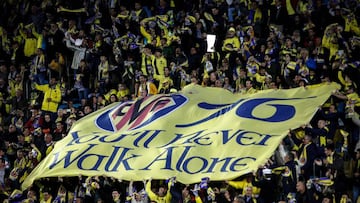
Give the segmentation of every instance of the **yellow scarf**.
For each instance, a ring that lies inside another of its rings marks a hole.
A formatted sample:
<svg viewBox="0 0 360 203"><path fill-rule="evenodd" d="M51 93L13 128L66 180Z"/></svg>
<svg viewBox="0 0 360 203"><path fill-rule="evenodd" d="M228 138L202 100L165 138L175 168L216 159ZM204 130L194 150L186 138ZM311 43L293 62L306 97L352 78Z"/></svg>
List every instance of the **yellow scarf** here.
<svg viewBox="0 0 360 203"><path fill-rule="evenodd" d="M319 139L319 145L322 146L326 146L326 136L320 136Z"/></svg>
<svg viewBox="0 0 360 203"><path fill-rule="evenodd" d="M326 161L327 159L328 164L333 164L333 152L331 155L327 156Z"/></svg>
<svg viewBox="0 0 360 203"><path fill-rule="evenodd" d="M253 21L256 22L257 22L261 21L262 17L262 13L260 9L261 8L257 8L255 12Z"/></svg>
<svg viewBox="0 0 360 203"><path fill-rule="evenodd" d="M348 202L347 199L346 194L345 196L343 195L340 200L340 203L347 203Z"/></svg>
<svg viewBox="0 0 360 203"><path fill-rule="evenodd" d="M295 13L295 11L291 3L291 0L286 0L286 8L289 16L290 15L294 15Z"/></svg>
<svg viewBox="0 0 360 203"><path fill-rule="evenodd" d="M306 162L307 158L307 153L306 149L311 143L311 142L307 144L306 144L303 149L300 155L299 159L302 160L303 158L304 162L304 163L301 164L303 164Z"/></svg>
<svg viewBox="0 0 360 203"><path fill-rule="evenodd" d="M136 16L139 16L142 11L142 9L141 9L137 11L135 11Z"/></svg>
<svg viewBox="0 0 360 203"><path fill-rule="evenodd" d="M86 9L85 8L75 9L67 9L61 6L60 6L58 10L58 12L66 12L75 13L79 13L86 12Z"/></svg>

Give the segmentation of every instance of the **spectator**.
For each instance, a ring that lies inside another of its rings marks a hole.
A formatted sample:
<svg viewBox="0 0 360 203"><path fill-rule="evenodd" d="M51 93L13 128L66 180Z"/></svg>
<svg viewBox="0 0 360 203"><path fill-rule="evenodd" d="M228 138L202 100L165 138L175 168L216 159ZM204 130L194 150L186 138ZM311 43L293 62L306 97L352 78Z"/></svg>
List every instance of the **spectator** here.
<svg viewBox="0 0 360 203"><path fill-rule="evenodd" d="M53 137L51 133L47 132L45 132L44 135L44 142L45 140L44 144L40 150L43 158L49 154L52 150L54 146L55 142L53 141Z"/></svg>
<svg viewBox="0 0 360 203"><path fill-rule="evenodd" d="M141 97L153 95L157 94L157 89L155 85L155 84L148 80L147 76L143 75L142 74L139 78L139 82L137 91L137 96Z"/></svg>
<svg viewBox="0 0 360 203"><path fill-rule="evenodd" d="M255 198L253 197L252 192L253 191L251 187L246 187L245 190L246 191L245 194L244 199L245 203L253 203L257 202Z"/></svg>
<svg viewBox="0 0 360 203"><path fill-rule="evenodd" d="M162 203L167 203L171 202L171 195L170 190L173 180L170 180L167 184L167 186L163 185L160 185L155 193L154 191L153 193L152 186L152 181L151 179L147 181L145 189L151 201L154 201Z"/></svg>
<svg viewBox="0 0 360 203"><path fill-rule="evenodd" d="M6 167L6 163L4 158L0 158L0 182L1 184L5 184L5 180L6 172L5 173Z"/></svg>
<svg viewBox="0 0 360 203"><path fill-rule="evenodd" d="M51 115L48 113L47 112L44 116L44 118L43 122L41 126L42 131L45 132L52 132L54 128L54 122L55 121L51 120Z"/></svg>
<svg viewBox="0 0 360 203"><path fill-rule="evenodd" d="M255 177L254 178L252 174L248 174L244 176L242 180L238 181L226 181L226 183L233 187L237 189L241 189L242 191L241 195L243 195L243 197L246 193L246 188L251 188L252 190L251 194L255 197L259 197L258 196L260 192L260 188L257 187L252 184Z"/></svg>
<svg viewBox="0 0 360 203"><path fill-rule="evenodd" d="M30 110L31 111L31 115L27 122L26 122L24 127L29 128L30 132L31 133L32 133L42 125L44 117L41 115L40 109L37 108L39 107L35 107Z"/></svg>
<svg viewBox="0 0 360 203"><path fill-rule="evenodd" d="M61 91L59 86L55 77L52 77L50 80L49 84L42 84L44 85L35 84L35 88L38 90L43 92L44 94L44 98L42 102L41 109L42 110L46 112L49 112L52 116L52 120L56 119L55 118L55 113L57 112L58 106L61 101Z"/></svg>
<svg viewBox="0 0 360 203"><path fill-rule="evenodd" d="M146 181L143 181L143 189L141 190L137 188L134 188L134 183L135 182L131 181L129 183L129 195L131 198L131 202L134 203L147 203L148 201L148 199L146 193L145 194Z"/></svg>
<svg viewBox="0 0 360 203"><path fill-rule="evenodd" d="M359 195L360 179L360 164L359 166L360 158L360 151L358 148L356 152L355 162L354 171L353 188L353 200L356 201L358 200Z"/></svg>
<svg viewBox="0 0 360 203"><path fill-rule="evenodd" d="M11 105L12 111L19 110L23 111L21 112L26 112L26 108L27 109L29 105L27 100L23 94L24 94L24 92L22 88L17 88L19 89L16 89L15 95L12 99L11 101Z"/></svg>
<svg viewBox="0 0 360 203"><path fill-rule="evenodd" d="M338 201L341 199L342 194L344 194L346 186L345 180L344 165L344 161L342 157L335 152L335 148L334 144L328 144L324 149L326 157L324 158L322 162L318 161L316 163L324 166L324 171L327 177L328 177L332 180L334 180L334 186L336 191L336 195L335 196Z"/></svg>
<svg viewBox="0 0 360 203"><path fill-rule="evenodd" d="M112 195L113 201L111 202L116 203L120 203L121 202L120 195L121 197L121 193L118 189L114 188L112 191Z"/></svg>
<svg viewBox="0 0 360 203"><path fill-rule="evenodd" d="M56 127L53 131L53 139L55 142L60 140L66 136L66 127L65 129L64 125L62 121L57 121L56 123Z"/></svg>
<svg viewBox="0 0 360 203"><path fill-rule="evenodd" d="M309 124L305 129L305 133L311 135L314 140L315 140L315 144L319 147L323 147L327 145L328 139L329 141L328 134L329 130L326 124L325 120L321 119L317 121L317 128L312 128L311 124L310 126Z"/></svg>
<svg viewBox="0 0 360 203"><path fill-rule="evenodd" d="M296 196L296 202L305 203L310 203L315 202L314 196L312 191L311 190L307 188L307 182L306 184L303 180L298 182L296 186L296 191L297 189Z"/></svg>
<svg viewBox="0 0 360 203"><path fill-rule="evenodd" d="M50 62L48 66L49 66L51 75L58 76L62 75L64 70L65 62L65 60L63 54L57 51L54 55L54 57L49 58Z"/></svg>
<svg viewBox="0 0 360 203"><path fill-rule="evenodd" d="M88 66L85 60L84 59L80 61L80 64L78 69L76 73L76 80L74 86L77 90L78 96L78 100L85 99L88 97L90 84L90 71Z"/></svg>
<svg viewBox="0 0 360 203"><path fill-rule="evenodd" d="M102 94L106 93L109 87L109 65L107 57L104 55L103 54L100 58L100 63L98 67L97 80L98 85L96 86L99 88L99 92Z"/></svg>
<svg viewBox="0 0 360 203"><path fill-rule="evenodd" d="M305 180L308 180L313 173L313 165L314 161L317 156L318 152L317 146L312 142L313 138L309 135L305 135L305 137L303 139L303 143L300 145L297 156L298 160L298 164L300 165L301 169L301 173Z"/></svg>
<svg viewBox="0 0 360 203"><path fill-rule="evenodd" d="M50 191L47 190L49 189L44 189L42 192L43 199L39 202L42 203L53 202L53 198L50 192Z"/></svg>
<svg viewBox="0 0 360 203"><path fill-rule="evenodd" d="M260 188L259 196L258 199L257 199L259 203L264 203L269 201L272 202L276 200L276 188L270 186L274 185L275 181L274 176L272 173L272 170L264 167L263 169L259 169L255 177L252 181L253 186ZM245 195L247 191L245 189ZM250 192L247 194L251 194Z"/></svg>
<svg viewBox="0 0 360 203"><path fill-rule="evenodd" d="M36 50L36 54L34 58L33 56L31 71L33 79L34 77L35 82L42 85L48 82L47 77L47 69L46 62L47 59L43 50L44 49L39 48Z"/></svg>

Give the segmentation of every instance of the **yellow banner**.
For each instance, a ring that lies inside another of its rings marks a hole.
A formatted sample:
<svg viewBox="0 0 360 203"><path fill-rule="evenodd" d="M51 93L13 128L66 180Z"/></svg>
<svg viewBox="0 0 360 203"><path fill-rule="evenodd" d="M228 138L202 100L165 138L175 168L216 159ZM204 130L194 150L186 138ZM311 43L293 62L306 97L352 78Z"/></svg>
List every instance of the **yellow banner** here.
<svg viewBox="0 0 360 203"><path fill-rule="evenodd" d="M77 122L66 137L55 145L54 149L34 170L23 183L23 188L27 187L35 180L43 177L76 176L80 174L88 176L108 176L124 180L165 179L172 177L185 184L199 182L202 178L207 177L214 181L219 180L232 179L257 169L259 165L264 164L290 129L299 127L309 122L319 106L323 104L337 87L335 84L326 84L311 88L299 88L287 90L268 90L250 95L238 95L219 88L209 88L198 86L188 86L180 93L168 95L157 95L126 103L114 104L85 117Z"/></svg>

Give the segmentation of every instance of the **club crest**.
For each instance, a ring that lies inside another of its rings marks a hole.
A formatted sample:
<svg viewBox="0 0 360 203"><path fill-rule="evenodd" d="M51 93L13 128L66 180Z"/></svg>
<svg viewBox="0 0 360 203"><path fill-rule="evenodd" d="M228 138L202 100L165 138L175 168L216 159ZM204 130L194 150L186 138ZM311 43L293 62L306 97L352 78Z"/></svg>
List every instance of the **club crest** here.
<svg viewBox="0 0 360 203"><path fill-rule="evenodd" d="M116 132L122 130L135 130L148 125L164 117L178 109L189 100L184 96L179 94L173 94L171 95L157 95L140 99L139 100L122 103L115 107L106 111L98 116L95 121L96 125L100 128L107 131Z"/></svg>

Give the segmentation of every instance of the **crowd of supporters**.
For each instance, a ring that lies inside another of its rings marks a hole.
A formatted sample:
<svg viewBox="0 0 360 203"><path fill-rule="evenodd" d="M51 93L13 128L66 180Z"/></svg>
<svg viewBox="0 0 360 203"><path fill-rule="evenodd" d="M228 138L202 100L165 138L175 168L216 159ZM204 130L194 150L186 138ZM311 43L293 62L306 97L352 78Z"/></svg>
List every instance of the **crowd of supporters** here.
<svg viewBox="0 0 360 203"><path fill-rule="evenodd" d="M360 99L358 95L360 82L360 30L358 23L360 16L360 4L357 0L117 0L1 0L0 9L0 202L7 202L220 202L257 202L261 203L280 202L357 202L360 189L360 123L359 114ZM160 93L175 93L190 83L210 87L223 88L236 94L252 94L262 90L304 87L332 81L342 85L319 110L311 122L290 131L268 162L257 171L234 180L215 182L205 178L195 185L184 185L169 176L169 180L147 180L143 182L131 182L118 180L108 177L70 177L48 178L37 181L25 191L20 190L21 183L37 164L50 153L56 142L62 139L77 120L111 103L128 101ZM216 36L213 44L209 38Z"/></svg>

